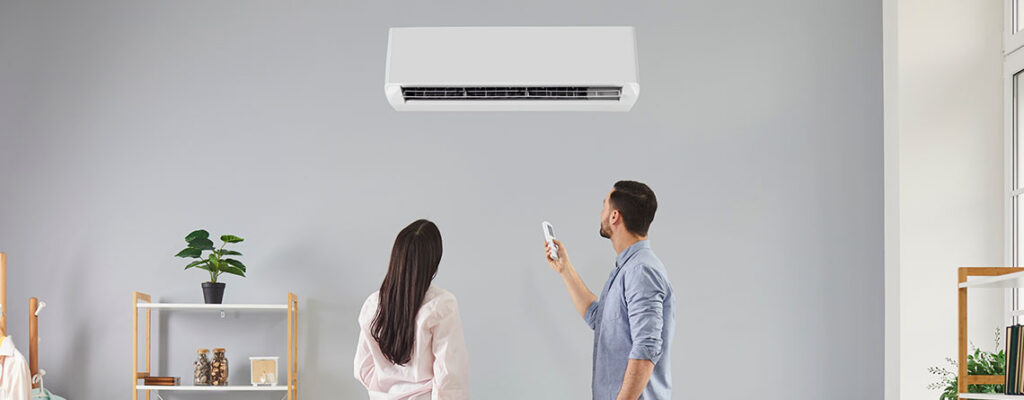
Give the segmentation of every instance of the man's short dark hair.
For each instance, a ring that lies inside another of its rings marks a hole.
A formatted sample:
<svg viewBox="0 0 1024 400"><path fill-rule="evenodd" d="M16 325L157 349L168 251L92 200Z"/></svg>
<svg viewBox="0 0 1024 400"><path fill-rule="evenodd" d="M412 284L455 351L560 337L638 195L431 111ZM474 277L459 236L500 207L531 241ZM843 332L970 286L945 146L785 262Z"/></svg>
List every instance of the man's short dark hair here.
<svg viewBox="0 0 1024 400"><path fill-rule="evenodd" d="M624 180L614 183L614 189L609 197L610 207L618 211L622 216L626 229L639 236L646 236L656 213L657 201L655 194L645 183Z"/></svg>

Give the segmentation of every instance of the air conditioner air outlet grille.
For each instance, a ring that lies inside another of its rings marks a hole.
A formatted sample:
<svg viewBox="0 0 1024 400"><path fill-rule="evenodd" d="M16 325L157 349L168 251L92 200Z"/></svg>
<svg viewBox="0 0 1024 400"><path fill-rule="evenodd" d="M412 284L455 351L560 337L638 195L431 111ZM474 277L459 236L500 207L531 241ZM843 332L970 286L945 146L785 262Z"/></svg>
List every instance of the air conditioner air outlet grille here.
<svg viewBox="0 0 1024 400"><path fill-rule="evenodd" d="M426 101L445 100L449 101L500 100L607 100L616 101L620 100L622 93L622 87L606 86L506 86L498 87L476 86L446 86L444 87L402 87L402 94L406 101Z"/></svg>

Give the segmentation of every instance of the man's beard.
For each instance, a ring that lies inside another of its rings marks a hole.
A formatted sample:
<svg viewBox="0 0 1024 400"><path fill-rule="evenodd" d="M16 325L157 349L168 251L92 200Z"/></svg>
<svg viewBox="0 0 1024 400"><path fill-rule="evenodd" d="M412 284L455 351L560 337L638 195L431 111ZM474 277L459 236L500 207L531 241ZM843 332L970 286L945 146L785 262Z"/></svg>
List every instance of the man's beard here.
<svg viewBox="0 0 1024 400"><path fill-rule="evenodd" d="M610 239L611 236L610 229L606 229L604 221L602 221L599 228L599 233L601 237Z"/></svg>

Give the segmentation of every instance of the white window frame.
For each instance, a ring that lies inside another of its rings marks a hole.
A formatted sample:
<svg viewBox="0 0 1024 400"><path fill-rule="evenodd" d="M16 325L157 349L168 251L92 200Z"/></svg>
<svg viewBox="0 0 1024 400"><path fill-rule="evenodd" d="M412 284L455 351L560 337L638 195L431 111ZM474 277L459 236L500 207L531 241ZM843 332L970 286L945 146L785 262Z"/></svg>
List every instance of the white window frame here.
<svg viewBox="0 0 1024 400"><path fill-rule="evenodd" d="M1014 77L1019 73L1024 73L1024 49L1018 47L1013 51L1004 55L1003 75L1004 115L1004 186L1005 190L1004 203L1004 221L1009 222L1004 224L1005 254L1006 265L1021 266L1024 257L1018 257L1024 253L1024 248L1018 249L1018 236L1024 235L1024 226L1017 227L1017 214L1024 212L1024 184L1021 189L1016 188L1018 163L1024 163L1024 154L1017 154L1017 140L1024 140L1024 120L1020 121L1015 120L1017 116L1016 110L1017 104L1016 92L1020 91L1024 97L1024 84L1019 88L1015 88L1016 83ZM1012 291L1010 300L1013 310L1024 310L1024 293L1016 289ZM1014 15L1007 15L1007 29L1012 29ZM1019 315L1008 319L1007 323L1012 324L1022 321ZM1015 127L1018 123L1022 126L1020 139L1016 136ZM1024 30L1022 30L1016 39L1024 40ZM1022 200L1019 205L1015 203L1016 196L1021 196ZM1017 0L1008 0L1007 4L1013 3Z"/></svg>
<svg viewBox="0 0 1024 400"><path fill-rule="evenodd" d="M1017 20L1017 0L1008 0L1004 2L1004 36L1003 47L1004 55L1008 55L1024 46L1024 30L1015 33L1015 29ZM1024 5L1019 6L1024 8Z"/></svg>

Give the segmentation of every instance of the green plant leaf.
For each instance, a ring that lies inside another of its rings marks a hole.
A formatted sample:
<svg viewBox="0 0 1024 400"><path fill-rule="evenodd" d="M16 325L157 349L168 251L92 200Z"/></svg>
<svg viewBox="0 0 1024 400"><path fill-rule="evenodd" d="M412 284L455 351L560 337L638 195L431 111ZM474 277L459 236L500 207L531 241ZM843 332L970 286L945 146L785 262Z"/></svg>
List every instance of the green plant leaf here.
<svg viewBox="0 0 1024 400"><path fill-rule="evenodd" d="M203 268L199 265L207 262L207 260L199 260L189 263L185 268L185 270L189 269L193 267L198 267Z"/></svg>
<svg viewBox="0 0 1024 400"><path fill-rule="evenodd" d="M200 249L190 247L182 250L174 256L178 257L187 258L185 257L193 258L197 258L201 257L202 250Z"/></svg>
<svg viewBox="0 0 1024 400"><path fill-rule="evenodd" d="M233 235L223 235L219 238L223 241L227 243L235 243L242 242L244 239L240 237Z"/></svg>
<svg viewBox="0 0 1024 400"><path fill-rule="evenodd" d="M231 250L221 250L220 254L223 255L237 255L241 256L243 254L239 252Z"/></svg>
<svg viewBox="0 0 1024 400"><path fill-rule="evenodd" d="M238 268L243 271L247 270L245 265L241 262L237 260L233 259L222 259L222 261L230 265Z"/></svg>
<svg viewBox="0 0 1024 400"><path fill-rule="evenodd" d="M237 267L230 265L225 265L221 267L221 271L223 272L245 277L245 271Z"/></svg>
<svg viewBox="0 0 1024 400"><path fill-rule="evenodd" d="M196 230L190 233L185 237L185 241L187 242L191 242L196 239L201 238L209 238L209 233L205 230L203 230L199 229L201 230Z"/></svg>
<svg viewBox="0 0 1024 400"><path fill-rule="evenodd" d="M198 249L203 250L214 250L214 245L212 241L207 238L197 238L187 243L189 247Z"/></svg>

